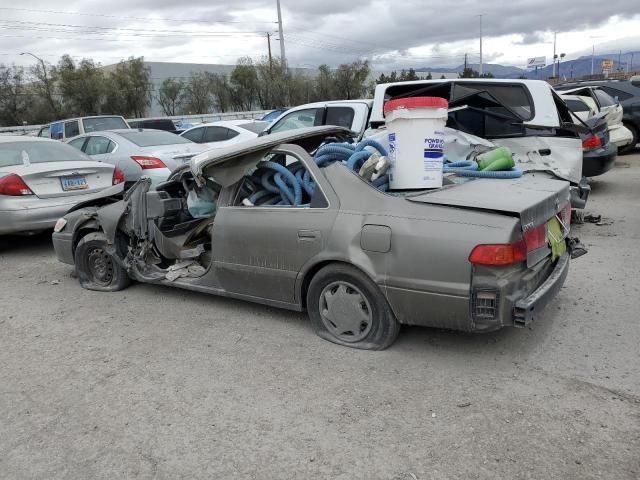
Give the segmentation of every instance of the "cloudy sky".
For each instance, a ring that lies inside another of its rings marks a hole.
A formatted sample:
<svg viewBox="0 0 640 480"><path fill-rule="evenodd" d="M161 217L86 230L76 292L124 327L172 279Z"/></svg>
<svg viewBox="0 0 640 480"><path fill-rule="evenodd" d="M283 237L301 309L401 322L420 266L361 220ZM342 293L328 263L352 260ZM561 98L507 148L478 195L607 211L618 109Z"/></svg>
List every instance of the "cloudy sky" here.
<svg viewBox="0 0 640 480"><path fill-rule="evenodd" d="M593 44L597 52L640 50L640 15L637 0L517 0L507 1L433 0L281 0L287 58L292 66L315 67L323 63L334 65L359 58L369 58L377 71L408 67L458 66L467 52L470 62L477 63L479 58L479 22L482 13L485 62L523 66L529 56L553 55L553 31L557 31L557 50L571 58L590 53ZM233 64L240 55L259 58L267 53L266 32L272 33L272 51L278 55L276 0L192 0L185 2L170 0L91 0L56 2L33 0L13 3L6 0L0 2L0 63L28 64L34 60L18 53L27 51L54 63L61 54L91 58L103 64L110 64L129 56L143 56L150 61Z"/></svg>

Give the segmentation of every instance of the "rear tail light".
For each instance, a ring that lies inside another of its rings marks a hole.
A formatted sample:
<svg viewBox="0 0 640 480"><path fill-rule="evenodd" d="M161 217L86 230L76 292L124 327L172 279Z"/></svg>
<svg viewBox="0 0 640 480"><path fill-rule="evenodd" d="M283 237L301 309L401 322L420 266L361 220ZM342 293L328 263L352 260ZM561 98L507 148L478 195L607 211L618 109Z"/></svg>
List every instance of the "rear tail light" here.
<svg viewBox="0 0 640 480"><path fill-rule="evenodd" d="M474 248L469 257L469 261L474 265L503 266L510 265L527 260L527 254L547 245L547 230L546 223L525 231L522 239L509 244L491 244L479 245Z"/></svg>
<svg viewBox="0 0 640 480"><path fill-rule="evenodd" d="M123 171L117 167L116 167L113 172L112 180L112 184L115 185L122 183L125 181L125 176Z"/></svg>
<svg viewBox="0 0 640 480"><path fill-rule="evenodd" d="M469 261L473 264L477 265L498 266L502 266L509 265L526 260L526 246L523 240L508 244L491 244L479 245L474 248L469 257Z"/></svg>
<svg viewBox="0 0 640 480"><path fill-rule="evenodd" d="M143 169L167 168L165 164L164 164L162 160L156 157L148 156L131 156L132 161L133 160Z"/></svg>
<svg viewBox="0 0 640 480"><path fill-rule="evenodd" d="M21 177L15 174L10 174L0 178L0 195L15 196L22 196L33 195L33 193L29 187L25 183Z"/></svg>
<svg viewBox="0 0 640 480"><path fill-rule="evenodd" d="M584 150L589 150L596 149L602 147L602 142L599 136L595 135L591 135L584 140L583 139L582 146Z"/></svg>
<svg viewBox="0 0 640 480"><path fill-rule="evenodd" d="M546 223L537 227L527 230L524 234L524 241L526 245L526 252L528 253L537 249L545 246L547 242L546 238L547 234Z"/></svg>

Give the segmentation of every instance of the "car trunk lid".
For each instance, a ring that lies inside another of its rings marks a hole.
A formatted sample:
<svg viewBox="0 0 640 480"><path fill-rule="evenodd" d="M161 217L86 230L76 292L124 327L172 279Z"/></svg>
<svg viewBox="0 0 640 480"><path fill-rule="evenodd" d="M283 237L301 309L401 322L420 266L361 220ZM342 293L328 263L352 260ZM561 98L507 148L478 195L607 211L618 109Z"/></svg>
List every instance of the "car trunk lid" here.
<svg viewBox="0 0 640 480"><path fill-rule="evenodd" d="M41 198L50 198L97 192L112 185L114 166L105 163L92 161L59 161L56 162L33 163L27 166L14 167L11 171L21 177L24 182L35 195Z"/></svg>
<svg viewBox="0 0 640 480"><path fill-rule="evenodd" d="M415 202L499 213L520 218L522 233L525 240L529 238L528 232L532 232L542 226L550 243L562 241L568 233L570 213L566 213L570 198L569 183L530 174L517 179L474 179L450 186L408 197L405 199ZM543 248L537 248L527 254L527 263L531 266L552 253L543 241ZM562 238L549 238L555 236L551 230L557 226L556 220L562 224ZM553 228L550 222L554 223Z"/></svg>

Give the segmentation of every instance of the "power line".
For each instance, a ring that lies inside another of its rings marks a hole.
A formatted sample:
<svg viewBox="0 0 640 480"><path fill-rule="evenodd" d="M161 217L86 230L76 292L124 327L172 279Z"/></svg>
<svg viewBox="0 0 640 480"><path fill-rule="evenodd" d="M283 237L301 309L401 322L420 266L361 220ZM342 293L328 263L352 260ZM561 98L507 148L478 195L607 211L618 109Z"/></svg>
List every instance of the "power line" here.
<svg viewBox="0 0 640 480"><path fill-rule="evenodd" d="M80 33L101 33L121 32L148 33L152 34L156 33L160 33L164 34L169 33L181 33L200 36L207 35L245 34L259 34L263 35L264 31L200 31L172 30L160 29L162 30L148 29L111 27L97 26L50 23L21 21L15 20L0 20L5 28L21 29L17 27L6 26L6 22L13 22L21 25L25 25L24 30L33 30L31 29L50 31L51 29L41 27L46 26L72 28L76 28L85 30L85 32L79 32L72 30L68 30L69 32ZM91 30L104 30L107 32L94 32Z"/></svg>
<svg viewBox="0 0 640 480"><path fill-rule="evenodd" d="M266 23L273 24L278 22L270 21L239 21L217 20L187 19L183 19L152 17L124 17L107 14L95 13L89 13L73 11L63 11L36 9L5 7L0 7L0 10L11 11L19 11L37 13L43 13L67 15L87 16L92 17L110 18L124 20L160 21L173 22L177 22L204 23L208 24L213 23L227 23L231 24L242 23Z"/></svg>

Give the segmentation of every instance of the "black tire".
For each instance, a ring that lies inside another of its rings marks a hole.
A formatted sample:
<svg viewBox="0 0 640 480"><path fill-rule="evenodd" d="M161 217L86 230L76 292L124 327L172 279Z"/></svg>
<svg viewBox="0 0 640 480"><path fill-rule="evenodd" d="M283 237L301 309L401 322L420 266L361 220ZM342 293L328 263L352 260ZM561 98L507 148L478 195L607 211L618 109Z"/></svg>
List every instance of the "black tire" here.
<svg viewBox="0 0 640 480"><path fill-rule="evenodd" d="M316 334L325 339L338 344L355 348L371 350L381 350L390 346L397 337L400 327L387 301L375 283L359 270L348 265L334 264L325 267L315 274L311 281L307 293L306 305L311 324Z"/></svg>
<svg viewBox="0 0 640 480"><path fill-rule="evenodd" d="M100 291L118 291L127 287L131 281L125 269L117 263L107 250L109 246L105 235L101 232L92 232L83 237L79 242L75 250L75 259L76 273L81 286L86 289Z"/></svg>
<svg viewBox="0 0 640 480"><path fill-rule="evenodd" d="M619 149L619 154L625 154L634 153L637 145L640 141L640 135L638 131L638 126L632 124L627 122L623 122L623 125L628 128L631 132L633 136L632 142L628 145Z"/></svg>

